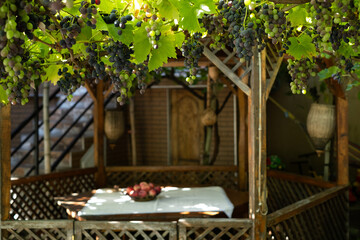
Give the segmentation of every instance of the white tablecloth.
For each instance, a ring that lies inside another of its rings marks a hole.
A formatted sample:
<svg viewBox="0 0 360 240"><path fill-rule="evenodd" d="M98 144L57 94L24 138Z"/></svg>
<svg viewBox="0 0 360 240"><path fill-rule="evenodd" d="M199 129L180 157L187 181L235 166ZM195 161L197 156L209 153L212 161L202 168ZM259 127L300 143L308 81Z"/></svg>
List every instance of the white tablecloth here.
<svg viewBox="0 0 360 240"><path fill-rule="evenodd" d="M94 195L89 200L83 209L77 215L85 217L91 215L107 215L130 214L155 213L191 212L215 212L222 211L229 217L231 217L234 207L222 187L213 187L182 188L172 187L163 188L161 193L158 195L156 200L145 202L135 202L128 196L121 192L114 192L110 190L102 189L98 189Z"/></svg>

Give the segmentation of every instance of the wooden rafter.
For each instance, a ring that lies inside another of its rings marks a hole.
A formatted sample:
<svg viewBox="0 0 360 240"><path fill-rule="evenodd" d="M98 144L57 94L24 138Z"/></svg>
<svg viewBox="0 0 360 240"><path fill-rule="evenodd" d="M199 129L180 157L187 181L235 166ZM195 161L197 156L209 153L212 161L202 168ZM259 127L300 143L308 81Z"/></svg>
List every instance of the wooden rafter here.
<svg viewBox="0 0 360 240"><path fill-rule="evenodd" d="M249 87L249 86L242 82L240 77L239 77L225 64L212 52L205 46L204 47L204 55L217 67L237 86L247 95L249 96L251 94L251 90ZM248 69L244 70L247 71ZM244 77L247 75L243 76Z"/></svg>

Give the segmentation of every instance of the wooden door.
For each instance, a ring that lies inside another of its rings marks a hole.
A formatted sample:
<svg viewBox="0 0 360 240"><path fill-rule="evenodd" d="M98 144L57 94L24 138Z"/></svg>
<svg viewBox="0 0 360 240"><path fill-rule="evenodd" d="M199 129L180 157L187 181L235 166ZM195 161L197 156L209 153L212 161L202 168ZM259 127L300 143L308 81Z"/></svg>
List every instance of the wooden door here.
<svg viewBox="0 0 360 240"><path fill-rule="evenodd" d="M201 157L204 138L204 129L200 121L200 117L203 110L203 101L193 95L189 92L183 89L176 89L171 91L171 153L173 165L199 165L201 161Z"/></svg>

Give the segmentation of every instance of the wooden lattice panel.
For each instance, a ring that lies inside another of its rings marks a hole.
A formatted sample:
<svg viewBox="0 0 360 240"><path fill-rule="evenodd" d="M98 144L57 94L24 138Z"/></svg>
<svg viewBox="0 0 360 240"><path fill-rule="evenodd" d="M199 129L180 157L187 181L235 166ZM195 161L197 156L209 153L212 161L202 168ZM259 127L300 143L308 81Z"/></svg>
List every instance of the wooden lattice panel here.
<svg viewBox="0 0 360 240"><path fill-rule="evenodd" d="M180 219L178 224L179 226L179 239L182 240L188 239L195 240L206 239L239 240L247 240L251 239L249 231L252 225L252 221L248 219Z"/></svg>
<svg viewBox="0 0 360 240"><path fill-rule="evenodd" d="M161 172L152 171L151 168L142 167L140 172L138 168L108 168L106 172L107 174L107 185L110 187L117 185L121 187L125 187L143 181L153 182L159 185L182 185L186 186L207 185L213 185L220 186L224 188L234 189L238 189L236 171L237 171L236 167L232 168L226 167L227 168L216 167L203 169L197 168L189 168L182 170L171 168L164 167Z"/></svg>
<svg viewBox="0 0 360 240"><path fill-rule="evenodd" d="M305 239L310 240L343 240L347 239L348 219L348 202L345 193L341 193L335 197L325 202L304 211L286 220L269 227L268 228L268 234L267 239L281 240L285 239L294 240L301 240Z"/></svg>
<svg viewBox="0 0 360 240"><path fill-rule="evenodd" d="M227 49L213 49L209 48L210 40L203 43L204 49L203 53L220 71L224 74L247 95L250 95L251 90L250 90L249 86L242 82L242 79L250 74L251 70L251 63L247 62L240 62L236 55L234 50L231 51ZM240 72L240 77L239 75Z"/></svg>
<svg viewBox="0 0 360 240"><path fill-rule="evenodd" d="M267 177L268 196L267 201L268 203L269 213L271 213L282 208L313 195L320 192L324 190L324 188L304 183L297 182L293 181L289 181L279 178Z"/></svg>
<svg viewBox="0 0 360 240"><path fill-rule="evenodd" d="M2 236L2 240L10 240L14 239L19 240L65 240L71 240L73 235L73 221L69 220L54 220L50 221L1 221Z"/></svg>
<svg viewBox="0 0 360 240"><path fill-rule="evenodd" d="M75 222L75 239L81 240L111 239L118 240L122 239L145 240L173 240L177 239L177 227L176 222L144 222L140 221L136 222L111 222L89 221L83 222Z"/></svg>
<svg viewBox="0 0 360 240"><path fill-rule="evenodd" d="M95 188L94 177L95 169L83 169L85 170L63 173L47 174L47 175L31 177L12 181L11 192L11 197L10 201L11 205L10 214L10 218L16 220L43 219L57 219L68 218L64 208L59 207L53 197L68 195L75 192L79 193L89 191Z"/></svg>

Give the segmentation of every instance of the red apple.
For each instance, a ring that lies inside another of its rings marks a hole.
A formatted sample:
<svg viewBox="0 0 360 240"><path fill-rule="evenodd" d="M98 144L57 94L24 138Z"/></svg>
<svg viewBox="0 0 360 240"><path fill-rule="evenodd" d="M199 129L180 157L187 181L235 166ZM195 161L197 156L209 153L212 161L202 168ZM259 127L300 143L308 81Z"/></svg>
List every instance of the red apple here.
<svg viewBox="0 0 360 240"><path fill-rule="evenodd" d="M149 191L149 195L154 197L155 195L156 197L157 193L154 189L150 189Z"/></svg>
<svg viewBox="0 0 360 240"><path fill-rule="evenodd" d="M147 196L147 192L143 190L140 190L139 193L139 197L141 198L145 198Z"/></svg>
<svg viewBox="0 0 360 240"><path fill-rule="evenodd" d="M139 191L133 191L135 190L131 191L129 195L132 197L138 197L139 195Z"/></svg>
<svg viewBox="0 0 360 240"><path fill-rule="evenodd" d="M133 186L134 191L135 190L136 191L141 189L140 185L136 184Z"/></svg>
<svg viewBox="0 0 360 240"><path fill-rule="evenodd" d="M155 186L154 189L158 195L161 191L161 187L159 186Z"/></svg>
<svg viewBox="0 0 360 240"><path fill-rule="evenodd" d="M150 189L153 189L154 188L154 184L152 183L147 184L149 185Z"/></svg>
<svg viewBox="0 0 360 240"><path fill-rule="evenodd" d="M134 189L133 187L127 187L126 189L126 193L129 195L131 191L135 190Z"/></svg>

